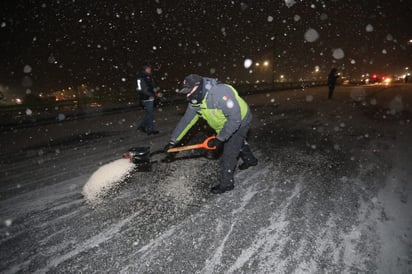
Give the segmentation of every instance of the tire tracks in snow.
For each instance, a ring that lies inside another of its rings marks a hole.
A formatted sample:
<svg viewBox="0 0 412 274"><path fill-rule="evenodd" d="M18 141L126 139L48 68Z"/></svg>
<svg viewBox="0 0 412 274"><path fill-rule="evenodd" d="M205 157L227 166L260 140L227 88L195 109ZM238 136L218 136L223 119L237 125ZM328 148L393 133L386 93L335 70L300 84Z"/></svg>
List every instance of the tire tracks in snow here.
<svg viewBox="0 0 412 274"><path fill-rule="evenodd" d="M142 210L136 212L128 217L112 225L108 228L96 235L88 239L82 243L78 245L70 251L62 255L57 257L51 258L45 267L39 269L34 273L44 273L49 271L56 267L60 264L80 254L81 253L98 246L103 243L110 240L114 237L121 231L123 227L140 214Z"/></svg>
<svg viewBox="0 0 412 274"><path fill-rule="evenodd" d="M260 263L265 262L266 258L264 258L270 254L274 256L273 252L270 252L274 246L278 243L282 243L282 233L285 229L288 223L286 219L287 215L287 210L291 205L293 200L300 192L303 186L299 183L300 184L296 184L290 196L283 202L279 208L279 212L275 213L271 218L269 226L261 229L258 233L255 240L249 248L243 250L240 255L234 263L228 269L227 273L237 273L253 256L257 255L261 258ZM272 267L267 267L266 271L274 268ZM271 233L276 232L273 234Z"/></svg>

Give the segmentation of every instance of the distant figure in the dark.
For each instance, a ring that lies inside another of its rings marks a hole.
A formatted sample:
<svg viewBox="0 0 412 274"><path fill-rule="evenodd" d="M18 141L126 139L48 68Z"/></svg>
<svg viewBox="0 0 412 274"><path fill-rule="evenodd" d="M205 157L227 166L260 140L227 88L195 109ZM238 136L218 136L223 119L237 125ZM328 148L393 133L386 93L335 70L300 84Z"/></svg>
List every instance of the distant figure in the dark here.
<svg viewBox="0 0 412 274"><path fill-rule="evenodd" d="M404 80L405 83L409 83L408 82L410 75L405 75Z"/></svg>
<svg viewBox="0 0 412 274"><path fill-rule="evenodd" d="M145 115L142 121L138 127L139 130L148 134L148 135L157 134L160 132L154 127L154 101L158 94L155 88L156 86L152 76L152 68L150 64L146 63L142 65L142 69L138 76L137 81L137 91L138 91L141 103L145 111Z"/></svg>
<svg viewBox="0 0 412 274"><path fill-rule="evenodd" d="M339 75L337 75L337 70L336 68L332 68L328 76L327 84L329 89L328 99L331 99L334 91L337 80L339 77Z"/></svg>

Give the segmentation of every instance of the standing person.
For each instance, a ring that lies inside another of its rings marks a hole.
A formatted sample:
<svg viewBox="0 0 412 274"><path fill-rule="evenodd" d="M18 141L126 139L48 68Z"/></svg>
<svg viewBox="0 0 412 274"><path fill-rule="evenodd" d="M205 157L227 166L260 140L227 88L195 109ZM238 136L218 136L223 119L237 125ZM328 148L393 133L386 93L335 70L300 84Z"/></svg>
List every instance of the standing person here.
<svg viewBox="0 0 412 274"><path fill-rule="evenodd" d="M142 69L138 76L137 81L137 89L141 103L145 111L145 115L143 119L138 128L140 130L147 133L148 135L157 134L160 132L154 127L154 101L157 94L155 91L155 84L152 75L152 68L150 64L145 63L142 67Z"/></svg>
<svg viewBox="0 0 412 274"><path fill-rule="evenodd" d="M211 188L212 194L219 194L234 189L234 174L239 156L243 160L242 164L238 168L242 170L257 165L258 161L253 154L246 140L246 136L252 119L252 115L246 102L241 98L233 87L219 82L215 79L203 77L195 74L191 74L186 77L183 83L183 89L179 93L185 94L189 103L185 113L178 123L171 136L170 141L165 147L165 151L170 148L174 147L200 118L206 120L210 127L215 130L217 134L216 138L209 141L208 146L220 150L224 149L221 157L220 172L217 185Z"/></svg>
<svg viewBox="0 0 412 274"><path fill-rule="evenodd" d="M331 99L334 91L337 80L339 77L339 75L337 75L337 70L336 68L332 68L328 76L327 84L329 89L328 99Z"/></svg>

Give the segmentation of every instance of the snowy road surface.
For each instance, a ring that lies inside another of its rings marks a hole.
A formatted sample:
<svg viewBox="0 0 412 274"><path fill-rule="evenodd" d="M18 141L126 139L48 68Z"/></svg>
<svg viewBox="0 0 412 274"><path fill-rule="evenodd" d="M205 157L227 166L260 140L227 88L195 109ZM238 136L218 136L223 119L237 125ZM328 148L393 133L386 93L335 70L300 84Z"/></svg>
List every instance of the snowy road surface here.
<svg viewBox="0 0 412 274"><path fill-rule="evenodd" d="M168 143L168 136L186 106L170 106L156 111L159 135L150 138L135 130L143 112L130 112L2 132L0 138L1 151L0 220L0 273L273 273L412 273L412 180L411 119L412 85L396 85L391 87L377 86L337 87L333 101L326 100L326 87L253 95L246 98L252 106L254 117L249 140L259 159L259 165L236 173L236 186L233 191L214 197L208 191L215 182L218 161L205 157L156 164L150 173L136 172L106 197L103 203L94 207L86 204L81 194L82 187L94 171L104 164L117 159L131 146L151 144L154 151ZM202 139L206 134L195 130L191 142Z"/></svg>

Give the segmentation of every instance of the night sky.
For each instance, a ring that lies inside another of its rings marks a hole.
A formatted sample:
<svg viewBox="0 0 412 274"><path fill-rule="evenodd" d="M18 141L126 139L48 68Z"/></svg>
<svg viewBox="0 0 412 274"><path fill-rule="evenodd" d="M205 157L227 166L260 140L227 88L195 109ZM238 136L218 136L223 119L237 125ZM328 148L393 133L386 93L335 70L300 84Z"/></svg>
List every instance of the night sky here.
<svg viewBox="0 0 412 274"><path fill-rule="evenodd" d="M19 0L15 1L2 1L0 15L0 89L23 90L29 89L33 92L47 92L84 83L90 86L100 86L134 90L135 77L143 62L150 61L156 69L154 73L163 89L175 88L187 73L194 73L237 82L264 79L270 81L274 58L275 80L282 74L288 80L295 81L312 77L316 66L320 68L319 75L325 78L331 67L337 67L342 74L357 79L363 73L383 73L400 74L412 65L412 45L407 43L412 37L412 4L405 0L381 1L338 0L320 1L279 0L273 1L163 1L98 1L58 0L50 1ZM270 61L270 68L244 68L244 61L248 58L256 62Z"/></svg>

